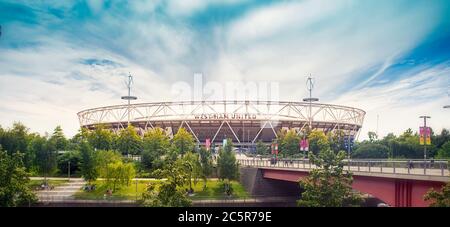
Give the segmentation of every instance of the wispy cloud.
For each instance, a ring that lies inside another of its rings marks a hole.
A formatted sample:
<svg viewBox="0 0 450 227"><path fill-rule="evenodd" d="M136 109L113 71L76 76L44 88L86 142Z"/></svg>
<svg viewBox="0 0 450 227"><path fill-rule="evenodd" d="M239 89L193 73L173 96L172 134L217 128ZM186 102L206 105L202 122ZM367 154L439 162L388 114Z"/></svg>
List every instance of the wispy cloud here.
<svg viewBox="0 0 450 227"><path fill-rule="evenodd" d="M135 76L135 93L141 101L166 101L170 99L171 84L178 81L192 82L193 73L202 72L207 80L225 82L230 80L249 81L280 81L280 100L299 100L306 95L305 80L310 73L316 78L316 94L322 101L360 107L368 111L362 134L374 129L374 116L381 113L382 133L402 130L419 124L414 114L427 111L436 121L436 127L449 127L439 106L450 101L444 94L449 85L448 77L450 28L449 3L445 1L416 1L374 2L345 0L339 1L259 1L255 0L211 1L140 1L4 1L0 3L2 34L0 38L0 95L5 99L0 110L0 124L6 126L19 119L38 132L49 131L58 124L62 124L70 136L79 128L75 113L85 108L121 103L119 97L125 92L124 81L129 72ZM410 113L411 118L404 118L403 112Z"/></svg>

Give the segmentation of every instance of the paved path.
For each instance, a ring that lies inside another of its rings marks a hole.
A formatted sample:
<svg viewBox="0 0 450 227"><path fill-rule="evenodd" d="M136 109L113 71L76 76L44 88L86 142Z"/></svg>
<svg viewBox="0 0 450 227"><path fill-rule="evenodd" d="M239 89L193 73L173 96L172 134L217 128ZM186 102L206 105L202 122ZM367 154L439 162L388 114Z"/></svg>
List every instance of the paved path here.
<svg viewBox="0 0 450 227"><path fill-rule="evenodd" d="M62 185L56 187L52 190L44 190L36 191L36 194L39 200L39 201L43 202L54 201L63 201L70 200L74 199L74 194L82 188L86 183L83 179L79 178L73 179L73 177L70 181ZM49 179L62 179L60 178L46 178Z"/></svg>

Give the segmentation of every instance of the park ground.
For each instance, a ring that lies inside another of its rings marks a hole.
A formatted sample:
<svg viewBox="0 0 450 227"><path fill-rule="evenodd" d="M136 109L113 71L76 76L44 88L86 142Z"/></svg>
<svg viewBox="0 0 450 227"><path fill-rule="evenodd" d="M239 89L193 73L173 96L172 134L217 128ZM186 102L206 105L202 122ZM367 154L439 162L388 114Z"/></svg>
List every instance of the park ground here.
<svg viewBox="0 0 450 227"><path fill-rule="evenodd" d="M111 196L105 196L107 190L112 188L107 185L105 180L101 179L96 180L93 184L96 186L94 191L85 191L82 187L73 195L73 199L80 200L140 200L142 194L146 189L148 184L157 182L157 179L151 179L137 178L139 179L132 180L128 186L123 186L119 187L113 192ZM212 179L208 179L206 189L203 189L203 181L198 181L196 184L192 183L192 186L195 192L189 197L193 200L208 200L231 199L245 199L250 198L250 196L243 186L238 181L232 181L231 183L233 190L233 196L227 196L224 191L222 183L218 179L214 178ZM55 188L66 185L70 182L65 178L48 178L48 183ZM44 182L44 178L32 178L29 185L33 190L39 187Z"/></svg>

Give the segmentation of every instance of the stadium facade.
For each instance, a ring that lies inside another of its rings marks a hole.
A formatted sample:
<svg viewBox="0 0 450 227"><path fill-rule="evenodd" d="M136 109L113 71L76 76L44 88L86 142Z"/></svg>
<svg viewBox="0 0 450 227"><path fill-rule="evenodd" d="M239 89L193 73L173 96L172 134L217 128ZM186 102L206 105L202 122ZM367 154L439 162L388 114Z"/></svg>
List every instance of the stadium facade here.
<svg viewBox="0 0 450 227"><path fill-rule="evenodd" d="M303 102L250 101L187 101L183 102L160 102L107 106L84 110L78 113L80 126L92 130L101 125L114 131L126 128L129 123L135 127L141 135L151 128L158 127L162 128L171 136L177 132L179 128L183 127L192 134L198 143L204 144L207 139L217 145L222 143L223 139L230 138L236 146L248 146L255 143L259 140L269 143L277 137L277 132L281 129L294 129L299 133L308 127L326 132L341 130L347 135L356 136L361 128L365 114L364 110L346 106L327 104Z"/></svg>

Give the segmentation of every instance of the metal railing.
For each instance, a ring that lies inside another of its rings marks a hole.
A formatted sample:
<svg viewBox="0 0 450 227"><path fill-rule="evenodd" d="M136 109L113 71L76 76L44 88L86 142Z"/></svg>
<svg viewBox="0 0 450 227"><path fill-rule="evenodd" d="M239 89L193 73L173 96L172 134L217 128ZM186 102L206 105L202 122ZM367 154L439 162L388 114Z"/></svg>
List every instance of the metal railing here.
<svg viewBox="0 0 450 227"><path fill-rule="evenodd" d="M371 159L353 159L349 160L343 160L343 169L353 172L369 172L374 173L397 174L422 175L431 176L450 176L449 164L448 160L393 160ZM308 170L318 168L318 167L311 163L309 159L276 159L278 160L259 158L255 158L251 159L238 159L238 163L242 166L267 167L277 168L298 169L303 169Z"/></svg>

